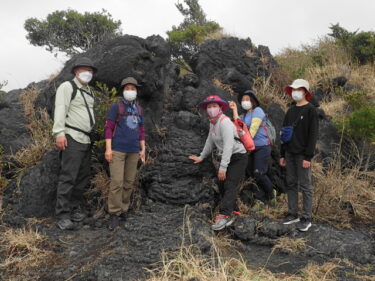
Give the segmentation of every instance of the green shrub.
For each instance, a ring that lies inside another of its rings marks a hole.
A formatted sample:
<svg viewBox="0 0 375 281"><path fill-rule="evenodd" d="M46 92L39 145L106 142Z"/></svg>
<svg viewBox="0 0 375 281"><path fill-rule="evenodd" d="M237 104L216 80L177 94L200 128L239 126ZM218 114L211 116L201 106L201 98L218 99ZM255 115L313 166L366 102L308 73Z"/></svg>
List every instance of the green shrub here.
<svg viewBox="0 0 375 281"><path fill-rule="evenodd" d="M334 24L336 25L331 25L330 29L332 30L332 33L328 35L335 38L336 42L342 45L346 50L350 52L351 56L362 64L369 63L373 63L375 59L375 32L370 31L366 32L362 31L360 32L356 31L354 32L350 32L342 27L338 24Z"/></svg>
<svg viewBox="0 0 375 281"><path fill-rule="evenodd" d="M347 122L347 130L350 136L356 139L365 140L369 142L375 142L375 106L366 106L352 112L349 116Z"/></svg>
<svg viewBox="0 0 375 281"><path fill-rule="evenodd" d="M351 106L353 110L357 110L367 106L368 104L366 91L358 89L349 91L346 91L340 88L336 88L335 90L335 94L344 98L347 103Z"/></svg>
<svg viewBox="0 0 375 281"><path fill-rule="evenodd" d="M375 142L375 106L368 105L353 111L352 113L346 116L341 120L336 120L335 123L336 127L354 139L360 141L369 142L367 143Z"/></svg>
<svg viewBox="0 0 375 281"><path fill-rule="evenodd" d="M100 148L103 148L105 145L105 141L103 137L104 135L105 123L107 119L108 110L112 104L119 101L119 97L117 96L117 92L116 88L109 89L107 85L103 83L97 82L94 91L96 99L94 110L95 111L96 131L103 138L95 144Z"/></svg>

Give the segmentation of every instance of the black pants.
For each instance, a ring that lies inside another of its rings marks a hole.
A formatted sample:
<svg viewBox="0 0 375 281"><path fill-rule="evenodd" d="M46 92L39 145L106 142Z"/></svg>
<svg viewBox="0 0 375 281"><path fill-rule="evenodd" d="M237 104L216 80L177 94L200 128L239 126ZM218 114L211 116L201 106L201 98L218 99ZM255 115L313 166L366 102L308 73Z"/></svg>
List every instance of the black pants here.
<svg viewBox="0 0 375 281"><path fill-rule="evenodd" d="M61 151L61 169L60 171L57 189L56 216L60 218L69 218L72 208L79 205L83 200L83 193L89 182L90 177L91 155L91 144L84 144L77 142L68 135L67 138L68 145L65 150Z"/></svg>
<svg viewBox="0 0 375 281"><path fill-rule="evenodd" d="M246 178L254 178L257 184L257 188L254 192L255 194L255 198L264 202L273 199L274 195L273 194L273 185L268 176L267 175L269 162L270 158L271 148L270 146L261 146L252 151L249 155L248 164L246 170Z"/></svg>
<svg viewBox="0 0 375 281"><path fill-rule="evenodd" d="M247 154L242 154L238 153L232 155L230 162L227 168L226 177L226 181L219 181L219 189L222 197L220 205L220 214L228 215L232 215L232 211L238 210L237 203L236 201L238 196L240 183L243 179L245 175L245 171L247 164L248 159L247 158Z"/></svg>

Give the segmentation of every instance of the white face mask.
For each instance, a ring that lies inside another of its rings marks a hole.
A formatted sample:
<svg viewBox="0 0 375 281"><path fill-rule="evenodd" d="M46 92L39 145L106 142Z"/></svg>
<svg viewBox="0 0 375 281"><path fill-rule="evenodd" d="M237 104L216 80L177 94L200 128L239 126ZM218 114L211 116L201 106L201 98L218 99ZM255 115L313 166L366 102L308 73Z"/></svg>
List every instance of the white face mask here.
<svg viewBox="0 0 375 281"><path fill-rule="evenodd" d="M294 101L301 101L303 99L304 91L298 90L293 90L292 93L292 97Z"/></svg>
<svg viewBox="0 0 375 281"><path fill-rule="evenodd" d="M241 105L244 110L250 110L252 107L252 103L249 101L243 101L242 100Z"/></svg>
<svg viewBox="0 0 375 281"><path fill-rule="evenodd" d="M133 90L125 90L123 91L123 95L125 99L125 100L130 101L134 101L136 99L137 95L137 91Z"/></svg>
<svg viewBox="0 0 375 281"><path fill-rule="evenodd" d="M91 80L93 76L93 74L92 73L88 71L83 71L85 72L80 72L78 75L78 77L81 81L85 83L89 83Z"/></svg>

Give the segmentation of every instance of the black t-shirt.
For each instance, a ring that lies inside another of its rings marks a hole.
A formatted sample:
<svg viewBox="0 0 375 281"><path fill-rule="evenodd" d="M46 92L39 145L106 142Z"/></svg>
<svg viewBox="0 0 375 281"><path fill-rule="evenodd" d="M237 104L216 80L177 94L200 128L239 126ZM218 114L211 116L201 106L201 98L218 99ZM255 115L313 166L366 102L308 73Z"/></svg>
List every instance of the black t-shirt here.
<svg viewBox="0 0 375 281"><path fill-rule="evenodd" d="M309 161L313 158L316 144L318 136L319 125L318 116L316 109L312 104L308 103L308 104L301 106L293 106L288 110L284 119L283 126L292 126L298 118L298 122L294 130L292 140L288 143L281 145L280 153L281 157L285 157L285 152L295 154L304 155L304 160Z"/></svg>

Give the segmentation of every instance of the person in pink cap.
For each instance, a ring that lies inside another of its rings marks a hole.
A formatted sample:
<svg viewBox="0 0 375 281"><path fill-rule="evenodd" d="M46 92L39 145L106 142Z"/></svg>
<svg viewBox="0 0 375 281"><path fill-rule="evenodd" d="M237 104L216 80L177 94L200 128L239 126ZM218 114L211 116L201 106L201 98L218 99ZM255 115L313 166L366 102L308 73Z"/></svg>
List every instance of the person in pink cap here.
<svg viewBox="0 0 375 281"><path fill-rule="evenodd" d="M221 159L217 175L219 182L219 188L221 195L220 212L216 217L212 229L217 231L229 226L233 223L236 213L238 213L238 208L236 202L239 190L239 186L240 182L244 177L247 164L247 156L245 147L240 140L236 129L232 121L224 113L229 107L228 103L218 96L213 95L208 97L198 105L207 112L210 123L210 128L208 136L203 149L199 156L194 155L190 155L189 159L193 160L196 165L201 162L211 153L215 146Z"/></svg>
<svg viewBox="0 0 375 281"><path fill-rule="evenodd" d="M286 112L280 137L282 142L280 152L280 165L286 168L287 191L288 203L288 213L283 224L288 224L297 223L297 229L301 231L306 231L311 227L312 221L313 187L311 183L311 161L313 157L318 135L318 115L316 109L309 101L312 97L312 93L309 90L309 85L308 81L301 79L297 79L290 85L285 88L286 93L297 103ZM301 217L298 216L298 191L302 191L303 203Z"/></svg>

